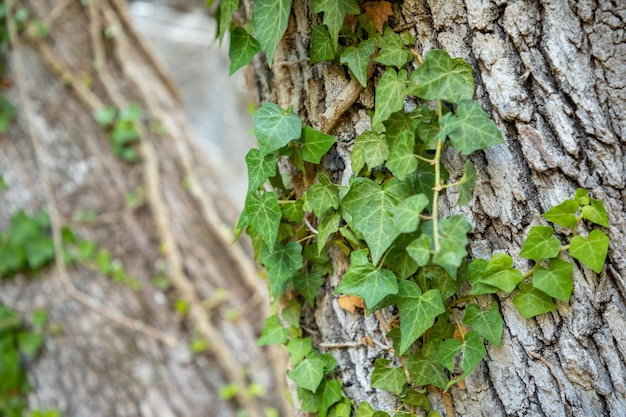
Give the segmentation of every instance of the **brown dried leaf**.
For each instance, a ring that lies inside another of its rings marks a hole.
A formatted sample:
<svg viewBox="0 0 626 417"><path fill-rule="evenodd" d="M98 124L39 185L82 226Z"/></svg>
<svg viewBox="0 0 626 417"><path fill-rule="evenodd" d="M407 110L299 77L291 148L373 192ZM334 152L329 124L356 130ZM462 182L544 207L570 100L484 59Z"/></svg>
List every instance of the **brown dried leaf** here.
<svg viewBox="0 0 626 417"><path fill-rule="evenodd" d="M342 309L346 310L354 314L356 308L365 309L365 304L364 300L360 297L351 295L344 295L339 297L338 301L339 305Z"/></svg>
<svg viewBox="0 0 626 417"><path fill-rule="evenodd" d="M366 2L363 6L366 14L373 22L379 33L383 34L383 28L384 24L388 22L390 16L394 15L392 8L392 4L388 1L383 0L379 1L372 1Z"/></svg>

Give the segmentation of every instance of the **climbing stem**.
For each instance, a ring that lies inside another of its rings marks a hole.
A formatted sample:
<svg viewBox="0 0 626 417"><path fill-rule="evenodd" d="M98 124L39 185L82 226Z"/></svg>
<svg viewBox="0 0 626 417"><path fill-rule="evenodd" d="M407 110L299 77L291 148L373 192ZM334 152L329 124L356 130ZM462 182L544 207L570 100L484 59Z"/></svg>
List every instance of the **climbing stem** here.
<svg viewBox="0 0 626 417"><path fill-rule="evenodd" d="M441 184L441 173L440 164L442 151L444 142L440 139L438 139L435 155L432 161L435 171L435 180L433 190L432 215L433 229L434 249L435 253L438 253L440 249L438 226L438 201L439 193L443 188ZM442 116L442 104L441 100L437 100L437 114L440 119Z"/></svg>

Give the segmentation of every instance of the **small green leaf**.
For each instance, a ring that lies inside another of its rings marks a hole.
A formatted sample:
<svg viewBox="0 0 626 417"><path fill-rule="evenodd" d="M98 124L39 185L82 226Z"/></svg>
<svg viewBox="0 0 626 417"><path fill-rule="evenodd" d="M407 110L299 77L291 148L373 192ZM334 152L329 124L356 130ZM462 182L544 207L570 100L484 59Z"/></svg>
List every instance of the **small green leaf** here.
<svg viewBox="0 0 626 417"><path fill-rule="evenodd" d="M230 66L229 67L229 75L233 74L243 67L250 63L255 55L261 50L261 46L254 37L249 34L246 30L240 27L235 27L231 32L229 51Z"/></svg>
<svg viewBox="0 0 626 417"><path fill-rule="evenodd" d="M467 306L466 309L463 323L469 326L484 338L496 346L500 346L503 333L503 320L501 316L496 302L492 302L488 310L483 310L476 304L472 303Z"/></svg>
<svg viewBox="0 0 626 417"><path fill-rule="evenodd" d="M255 345L260 346L274 344L283 344L287 341L288 333L287 329L281 326L279 318L275 314L266 319L264 328L261 335L257 341Z"/></svg>
<svg viewBox="0 0 626 417"><path fill-rule="evenodd" d="M408 389L405 395L400 397L400 401L404 404L414 407L423 408L421 409L427 410L431 408L430 401L428 397L425 392L420 392L414 389Z"/></svg>
<svg viewBox="0 0 626 417"><path fill-rule="evenodd" d="M286 283L295 275L297 270L303 267L302 249L301 245L295 242L289 242L284 247L278 243L273 252L265 251L262 257L262 263L266 266L268 274L271 295L275 298L279 297L283 294Z"/></svg>
<svg viewBox="0 0 626 417"><path fill-rule="evenodd" d="M282 312L281 312L283 320L290 326L295 327L300 327L301 308L301 304L296 300L292 299L287 306L283 308Z"/></svg>
<svg viewBox="0 0 626 417"><path fill-rule="evenodd" d="M560 250L560 242L554 235L554 230L549 226L533 226L530 230L527 237L522 246L519 257L536 260L540 259L553 258L557 256Z"/></svg>
<svg viewBox="0 0 626 417"><path fill-rule="evenodd" d="M512 268L513 264L513 259L508 255L499 253L495 253L490 260L483 274L483 277L480 279L481 283L497 288L505 292L512 292L518 284L522 281L523 277L522 273L519 270Z"/></svg>
<svg viewBox="0 0 626 417"><path fill-rule="evenodd" d="M417 84L413 89L414 94L423 99L428 100L443 100L452 103L456 103L464 99L472 99L474 91L474 83L471 66L465 62L462 58L457 58L451 59L448 53L442 50L430 50L425 53L423 64L418 67L411 75L411 81Z"/></svg>
<svg viewBox="0 0 626 417"><path fill-rule="evenodd" d="M477 172L476 169L469 159L467 160L464 168L464 173L460 181L458 205L461 206L468 206L472 196L472 192L475 186L476 182L476 176Z"/></svg>
<svg viewBox="0 0 626 417"><path fill-rule="evenodd" d="M453 372L455 367L454 360L457 355L461 354L463 347L463 343L461 340L453 339L444 340L441 344L438 353L438 362L445 367L450 371Z"/></svg>
<svg viewBox="0 0 626 417"><path fill-rule="evenodd" d="M320 182L309 187L307 194L307 200L313 211L317 217L322 218L329 214L334 209L338 209L339 205L339 191L337 186L331 183L326 174L320 173L318 178Z"/></svg>
<svg viewBox="0 0 626 417"><path fill-rule="evenodd" d="M409 132L405 131L406 133L396 137L391 148L386 166L398 179L403 180L407 178L412 173L417 169L418 163L417 159L414 153L415 143L414 135ZM389 134L387 134L388 141L390 137Z"/></svg>
<svg viewBox="0 0 626 417"><path fill-rule="evenodd" d="M590 201L589 194L587 190L582 188L578 188L575 194L574 199L578 204L583 205L589 205Z"/></svg>
<svg viewBox="0 0 626 417"><path fill-rule="evenodd" d="M515 297L513 301L516 306L522 315L526 319L555 310L557 308L550 296L539 290L533 287L532 283L527 283L521 282L518 287L520 291Z"/></svg>
<svg viewBox="0 0 626 417"><path fill-rule="evenodd" d="M43 235L38 235L38 236L31 238L24 246L26 252L28 264L31 269L35 270L39 269L54 258L55 254L55 250L53 242L50 237Z"/></svg>
<svg viewBox="0 0 626 417"><path fill-rule="evenodd" d="M372 388L380 389L392 392L399 396L407 386L407 379L403 369L399 368L390 367L391 360L380 358L376 358L371 383Z"/></svg>
<svg viewBox="0 0 626 417"><path fill-rule="evenodd" d="M374 413L374 411L372 407L369 403L365 402L361 402L358 407L356 411L355 417L372 417Z"/></svg>
<svg viewBox="0 0 626 417"><path fill-rule="evenodd" d="M3 176L1 174L0 176L0 191L2 191L8 189L8 185L5 180Z"/></svg>
<svg viewBox="0 0 626 417"><path fill-rule="evenodd" d="M340 56L340 62L347 65L351 72L363 87L367 86L368 72L368 68L371 55L373 55L376 49L376 46L374 42L370 40L366 40L359 43L358 47L351 46L344 49ZM328 0L333 2L336 0Z"/></svg>
<svg viewBox="0 0 626 417"><path fill-rule="evenodd" d="M573 290L573 265L566 261L556 258L550 259L549 270L539 266L534 272L532 281L535 288L540 290L553 297L565 302L568 302Z"/></svg>
<svg viewBox="0 0 626 417"><path fill-rule="evenodd" d="M301 198L297 200L291 200L283 203L281 207L284 218L290 222L301 223L304 215L304 202Z"/></svg>
<svg viewBox="0 0 626 417"><path fill-rule="evenodd" d="M423 194L417 194L403 200L394 208L394 218L398 226L399 231L403 233L412 233L417 230L419 223L421 214L428 204L428 198Z"/></svg>
<svg viewBox="0 0 626 417"><path fill-rule="evenodd" d="M338 35L341 28L346 14L350 14L357 15L361 13L358 3L354 0L313 0L313 9L315 13L324 13L323 22L327 27L335 46L338 44Z"/></svg>
<svg viewBox="0 0 626 417"><path fill-rule="evenodd" d="M464 335L463 346L463 358L461 364L464 373L459 377L449 382L447 386L451 386L459 381L467 377L476 367L486 355L486 351L482 340L477 331L470 331Z"/></svg>
<svg viewBox="0 0 626 417"><path fill-rule="evenodd" d="M412 258L416 261L419 266L424 266L428 263L430 259L432 240L428 235L423 234L408 245L406 250Z"/></svg>
<svg viewBox="0 0 626 417"><path fill-rule="evenodd" d="M315 303L315 299L323 282L322 273L318 271L313 272L305 272L297 273L293 279L293 284L298 292L305 300L310 307L313 307Z"/></svg>
<svg viewBox="0 0 626 417"><path fill-rule="evenodd" d="M432 385L439 388L444 389L447 387L448 379L443 366L439 364L436 360L428 359L418 355L410 355L405 362L405 366L408 371L414 386L423 386Z"/></svg>
<svg viewBox="0 0 626 417"><path fill-rule="evenodd" d="M382 64L388 67L393 66L400 68L413 59L413 56L409 49L405 46L401 36L389 27L385 27L383 36L378 38L377 43L380 49L373 60L376 62Z"/></svg>
<svg viewBox="0 0 626 417"><path fill-rule="evenodd" d="M41 347L43 343L43 335L39 333L24 332L20 332L18 336L19 349L22 354L29 357L34 355L38 352Z"/></svg>
<svg viewBox="0 0 626 417"><path fill-rule="evenodd" d="M318 227L318 236L317 245L318 255L321 254L325 246L329 236L334 233L338 231L339 226L341 219L340 213L332 213L326 217L321 220Z"/></svg>
<svg viewBox="0 0 626 417"><path fill-rule="evenodd" d="M270 67L272 66L273 58L276 49L279 42L287 28L289 17L291 10L292 0L256 0L254 1L252 18L255 36L262 49L267 53L267 62Z"/></svg>
<svg viewBox="0 0 626 417"><path fill-rule="evenodd" d="M312 342L310 338L306 337L307 338L292 338L287 345L287 349L289 353L292 365L296 366L295 365L311 352L312 348Z"/></svg>
<svg viewBox="0 0 626 417"><path fill-rule="evenodd" d="M220 0L219 7L218 34L219 41L219 45L221 46L224 36L230 25L233 15L239 8L239 0Z"/></svg>
<svg viewBox="0 0 626 417"><path fill-rule="evenodd" d="M401 280L405 279L415 274L419 266L410 256L406 250L406 248L402 246L405 242L399 242L399 240L403 238L401 236L388 251L385 258L385 265L395 273L397 277Z"/></svg>
<svg viewBox="0 0 626 417"><path fill-rule="evenodd" d="M305 126L302 133L302 145L301 152L303 160L309 162L316 164L319 164L321 159L328 151L337 140L334 136L327 135L308 126Z"/></svg>
<svg viewBox="0 0 626 417"><path fill-rule="evenodd" d="M288 111L283 110L276 104L268 102L256 111L253 117L255 125L255 132L259 145L261 154L266 155L285 146L292 140L300 138L302 130L301 121L298 116Z"/></svg>
<svg viewBox="0 0 626 417"><path fill-rule="evenodd" d="M296 364L293 370L287 372L287 375L296 382L298 386L315 392L323 379L323 371L324 361L319 357L313 357L302 360Z"/></svg>
<svg viewBox="0 0 626 417"><path fill-rule="evenodd" d="M248 153L245 158L248 170L248 191L253 192L270 177L276 175L276 161L273 155L271 154L264 156L261 153L258 149L252 148Z"/></svg>
<svg viewBox="0 0 626 417"><path fill-rule="evenodd" d="M479 258L471 262L468 267L469 271L469 280L472 286L471 294L474 295L489 294L496 293L500 290L498 288L485 284L482 280L489 261Z"/></svg>
<svg viewBox="0 0 626 417"><path fill-rule="evenodd" d="M468 242L467 237L467 232L472 229L464 214L460 214L443 219L439 221L440 248L438 252L434 254L433 263L445 267L451 266L457 268L460 266L462 261L467 255L466 247Z"/></svg>
<svg viewBox="0 0 626 417"><path fill-rule="evenodd" d="M430 264L420 269L417 278L417 282L422 290L435 289L440 292L442 300L445 300L457 293L464 280L462 279L454 279L451 275L445 268L434 264Z"/></svg>
<svg viewBox="0 0 626 417"><path fill-rule="evenodd" d="M313 27L310 55L310 63L313 64L334 59L337 52L336 42L332 40L326 26L322 25L317 25Z"/></svg>
<svg viewBox="0 0 626 417"><path fill-rule="evenodd" d="M273 248L274 244L277 239L279 226L282 215L276 194L272 192L267 192L261 195L250 194L246 201L246 211L252 214L248 219L250 224L262 238L268 247Z"/></svg>
<svg viewBox="0 0 626 417"><path fill-rule="evenodd" d="M597 273L601 273L605 261L610 243L610 240L606 234L599 230L592 230L587 239L581 236L576 236L572 238L569 247L569 251L570 255L590 268Z"/></svg>
<svg viewBox="0 0 626 417"><path fill-rule="evenodd" d="M582 207L582 217L594 223L605 227L609 227L609 222L607 213L603 202L595 199L591 199L591 204Z"/></svg>
<svg viewBox="0 0 626 417"><path fill-rule="evenodd" d="M503 143L502 135L496 124L492 121L482 108L478 102L473 100L463 100L458 103L456 113L460 124L455 130L449 133L451 144L455 149L463 153L463 155L469 155L477 150L482 150L495 145Z"/></svg>
<svg viewBox="0 0 626 417"><path fill-rule="evenodd" d="M375 133L371 131L365 131L357 137L351 154L352 164L352 168L355 175L359 173L365 164L367 164L368 169L372 169L383 164L389 155L389 148L384 136Z"/></svg>
<svg viewBox="0 0 626 417"><path fill-rule="evenodd" d="M94 113L94 118L97 123L101 126L108 126L114 123L117 115L117 111L115 107L111 106L107 106L102 108Z"/></svg>
<svg viewBox="0 0 626 417"><path fill-rule="evenodd" d="M553 207L541 216L551 222L558 225L566 227L574 227L578 222L576 215L579 209L579 203L573 200L566 200L560 204Z"/></svg>
<svg viewBox="0 0 626 417"><path fill-rule="evenodd" d="M404 108L404 100L406 93L407 72L403 69L397 73L393 68L388 68L378 82L375 95L375 113L372 122L372 126L376 127L389 118L392 113L400 111Z"/></svg>

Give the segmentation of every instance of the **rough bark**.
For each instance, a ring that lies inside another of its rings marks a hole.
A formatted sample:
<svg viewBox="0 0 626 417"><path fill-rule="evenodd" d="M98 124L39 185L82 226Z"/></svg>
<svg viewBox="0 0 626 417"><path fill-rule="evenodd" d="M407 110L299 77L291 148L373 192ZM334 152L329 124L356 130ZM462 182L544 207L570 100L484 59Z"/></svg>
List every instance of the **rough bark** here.
<svg viewBox="0 0 626 417"><path fill-rule="evenodd" d="M392 27L409 27L416 40L414 49L419 52L441 47L454 56L465 58L474 68L476 96L501 129L506 143L470 157L478 169L478 182L470 209L464 210L473 226L470 247L470 256L488 258L497 250L516 256L529 226L544 222L539 215L583 187L605 202L609 212L611 245L605 268L599 276L577 263L574 274L574 291L570 304L558 303L558 311L525 321L507 296L497 298L506 324L502 346L487 346L488 357L466 381L465 389L451 389L455 416L626 416L626 209L626 94L626 39L625 34L626 8L621 1L572 1L406 0L393 3L395 15L390 22ZM327 118L347 101L349 108L330 132L340 139L322 167L336 182L348 183L350 162L349 154L354 138L370 125L366 110L373 106L373 91L356 89L343 70L331 63L309 65L307 61L313 15L310 1L295 1L286 37L277 50L273 68L268 70L262 57L255 60L250 80L259 102L273 101L285 108L292 106L308 125L328 130ZM323 343L353 343L368 335L387 345L378 317L350 313L340 308L333 292L347 267L347 259L337 250L330 248L335 270L318 296L315 310L306 311L305 323L316 346L335 355L345 394L357 402L365 400L386 411L396 408L393 398L369 386L374 357L387 355L377 346L325 350ZM460 177L463 161L453 150L445 153L445 163L453 178ZM443 195L444 215L454 210L455 194ZM436 409L445 414L442 395L433 391L431 399ZM493 299L482 295L480 302L486 305ZM516 259L517 266L525 267L525 260ZM307 179L299 179L301 188L308 185ZM370 86L380 74L375 71Z"/></svg>
<svg viewBox="0 0 626 417"><path fill-rule="evenodd" d="M25 315L37 308L48 308L51 322L63 328L61 335L46 335L43 351L28 366L33 390L28 399L32 408L56 408L65 416L234 416L239 408L247 408L250 415L258 415L265 406L277 407L287 414L282 391L282 371L277 379L275 371L281 357L254 347L267 310L266 291L258 281L246 247L233 242L228 230L237 213L219 189L218 176L205 161L186 125L175 88L130 26L124 3L118 0L60 1L31 0L19 3L50 27L51 35L43 40L29 38L25 33L12 39L7 78L12 82L5 94L16 105L18 117L7 133L0 136L0 171L10 188L0 192L0 229L5 229L12 214L21 209L31 213L39 209L49 209L55 233L63 226L109 250L146 288L137 293L83 265L49 267L38 277L19 276L0 283L0 301ZM141 124L140 161L130 165L113 156L106 130L95 123L91 114L104 104L122 108L132 102L140 103L145 115ZM269 392L264 400L246 399L244 394L227 403L217 396L224 384L260 382ZM171 286L163 292L151 282L160 263L167 265ZM193 333L210 340L207 353L193 355L188 346ZM136 210L125 205L125 195L143 186L146 201ZM98 219L90 224L76 223L71 218L78 209L98 212ZM158 135L147 129L149 119L158 119L168 131ZM181 298L190 305L186 316L175 314L174 303ZM217 297L219 290L227 290L227 297L220 302ZM106 27L113 31L114 37L105 37ZM7 7L15 8L15 2L7 0Z"/></svg>

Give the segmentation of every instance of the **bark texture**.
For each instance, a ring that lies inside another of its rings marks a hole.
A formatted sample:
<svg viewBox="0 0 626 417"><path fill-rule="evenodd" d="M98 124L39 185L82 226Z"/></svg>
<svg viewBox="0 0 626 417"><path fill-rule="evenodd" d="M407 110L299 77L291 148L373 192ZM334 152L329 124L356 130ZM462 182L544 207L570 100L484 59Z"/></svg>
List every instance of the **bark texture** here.
<svg viewBox="0 0 626 417"><path fill-rule="evenodd" d="M31 213L46 207L50 212L54 230L70 226L79 237L92 240L119 259L128 273L137 277L146 288L138 293L83 265L49 267L40 277L19 276L0 283L0 301L26 315L36 308L48 308L51 323L62 326L62 334L46 336L43 352L28 366L33 389L29 399L31 408L58 408L64 417L93 416L234 416L241 407L257 417L267 405L278 408L284 416L290 413L283 402L283 372L275 373L281 358L254 347L267 310L265 286L259 282L245 246L233 242L229 231L237 213L219 190L218 174L208 166L188 129L174 87L130 26L124 3L118 0L62 1L6 1L9 8L24 7L51 29L51 35L43 40L29 38L25 33L13 38L7 77L12 82L5 95L17 106L18 118L0 138L0 172L10 188L0 192L0 229L5 229L12 214L21 209ZM106 104L122 108L131 103L141 104L144 114L140 129L140 161L130 165L113 156L106 130L95 123L91 114ZM246 398L244 385L254 381L264 386L269 394L259 400ZM241 394L229 402L219 399L219 390L228 383L239 383ZM169 290L159 290L151 281L164 264L171 282ZM146 200L136 209L128 208L124 195L140 188ZM192 336L207 339L208 352L195 356L188 347ZM73 222L72 217L77 210L98 212L97 221L87 224ZM147 128L149 120L159 120L168 132L156 135ZM175 314L175 301L183 300L190 306L185 316ZM226 291L226 298L220 299L220 291Z"/></svg>
<svg viewBox="0 0 626 417"><path fill-rule="evenodd" d="M473 226L469 256L488 258L497 250L516 256L529 226L544 223L539 215L571 195L581 186L605 202L609 215L611 245L605 268L599 275L577 264L574 271L574 290L570 305L558 302L558 311L527 321L520 316L509 297L497 298L506 323L502 346L487 346L488 357L466 381L465 389L453 388L451 394L455 416L626 416L626 86L626 5L621 1L526 0L510 1L469 0L408 0L393 2L392 27L409 27L416 40L413 48L419 52L442 47L454 57L463 57L474 67L477 97L501 129L506 143L470 157L478 169L478 182L470 209L464 210ZM375 103L371 89L362 90L349 80L345 71L330 63L308 65L311 23L315 20L310 1L295 1L287 33L278 49L271 71L260 57L255 61L250 80L259 102L271 100L286 108L292 105L306 123L336 135L340 141L326 159L324 169L336 181L346 184L351 173L349 154L354 138L370 125L366 111ZM315 344L357 342L367 335L387 345L378 316L355 315L339 308L333 291L347 267L347 259L337 250L330 248L335 270L318 296L315 311L306 311L305 323ZM324 349L336 357L345 393L356 402L366 400L387 412L396 408L393 398L369 386L374 357L387 355L379 346L354 348ZM452 179L460 177L464 162L452 149L444 157ZM456 195L443 195L443 215L452 214ZM430 397L436 409L445 414L442 396L434 391ZM311 179L296 178L296 185L306 189ZM480 301L486 306L493 298L482 295ZM526 260L516 259L517 266L524 268ZM337 124L329 123L336 115L341 117ZM369 85L381 75L375 71Z"/></svg>

